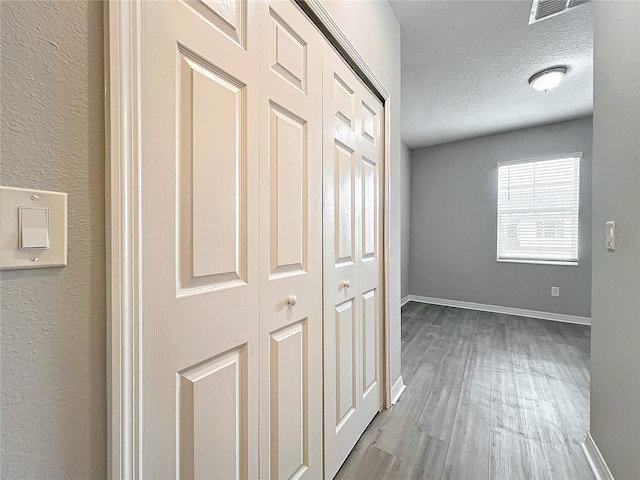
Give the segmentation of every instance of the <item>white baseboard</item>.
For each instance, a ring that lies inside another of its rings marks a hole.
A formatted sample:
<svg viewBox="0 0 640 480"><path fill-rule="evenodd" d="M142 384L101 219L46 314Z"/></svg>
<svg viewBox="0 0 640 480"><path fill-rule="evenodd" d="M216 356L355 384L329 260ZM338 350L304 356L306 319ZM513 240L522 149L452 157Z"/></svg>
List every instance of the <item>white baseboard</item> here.
<svg viewBox="0 0 640 480"><path fill-rule="evenodd" d="M597 480L615 480L603 457L592 437L588 432L585 441L581 446L586 457L589 465L596 479Z"/></svg>
<svg viewBox="0 0 640 480"><path fill-rule="evenodd" d="M517 308L460 301L414 295L409 295L409 301L413 301L438 305L482 311L534 318L569 323L585 325L591 325L591 317L586 317L531 310Z"/></svg>
<svg viewBox="0 0 640 480"><path fill-rule="evenodd" d="M403 381L402 375L400 375L392 387L391 392L391 396L392 402L388 407L397 403L401 395L404 391L406 387Z"/></svg>
<svg viewBox="0 0 640 480"><path fill-rule="evenodd" d="M407 295L401 299L401 307L403 306L410 301L410 295Z"/></svg>

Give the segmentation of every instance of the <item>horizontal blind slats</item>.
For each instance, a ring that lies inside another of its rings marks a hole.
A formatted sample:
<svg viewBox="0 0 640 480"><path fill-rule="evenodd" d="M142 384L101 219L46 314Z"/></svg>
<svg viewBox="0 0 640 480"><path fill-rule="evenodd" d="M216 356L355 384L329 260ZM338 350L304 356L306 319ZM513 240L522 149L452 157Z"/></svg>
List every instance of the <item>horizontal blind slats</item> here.
<svg viewBox="0 0 640 480"><path fill-rule="evenodd" d="M575 157L546 160L539 160L498 166L498 260L578 262L579 169L580 158Z"/></svg>

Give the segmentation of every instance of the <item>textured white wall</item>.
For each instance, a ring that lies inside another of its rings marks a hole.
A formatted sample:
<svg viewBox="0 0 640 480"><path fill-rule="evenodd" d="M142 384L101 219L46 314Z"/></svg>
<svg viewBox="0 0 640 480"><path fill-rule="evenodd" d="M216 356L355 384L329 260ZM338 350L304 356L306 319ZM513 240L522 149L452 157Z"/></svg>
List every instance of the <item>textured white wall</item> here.
<svg viewBox="0 0 640 480"><path fill-rule="evenodd" d="M391 150L390 221L391 235L389 249L390 263L388 275L390 294L391 323L390 327L391 347L391 370L392 384L401 374L401 346L400 313L401 285L401 107L400 99L401 81L401 57L400 26L390 5L387 0L366 0L356 1L334 0L322 0L325 6L334 19L383 83L391 95L391 110L392 126L389 140Z"/></svg>
<svg viewBox="0 0 640 480"><path fill-rule="evenodd" d="M68 192L68 267L2 272L1 399L1 478L104 478L106 474L104 184L103 31L101 2L78 1L74 2L1 2L1 185Z"/></svg>
<svg viewBox="0 0 640 480"><path fill-rule="evenodd" d="M593 226L592 326L591 367L591 434L616 479L640 479L640 192L640 2L595 1L593 5L594 11ZM607 251L604 240L605 221L616 220L616 234L621 241L613 254Z"/></svg>

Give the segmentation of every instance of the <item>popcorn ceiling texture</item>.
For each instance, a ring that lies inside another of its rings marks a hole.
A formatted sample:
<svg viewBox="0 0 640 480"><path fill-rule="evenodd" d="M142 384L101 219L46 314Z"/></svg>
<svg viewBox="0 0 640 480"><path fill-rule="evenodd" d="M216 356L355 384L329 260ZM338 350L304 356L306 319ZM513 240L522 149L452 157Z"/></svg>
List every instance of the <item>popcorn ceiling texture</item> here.
<svg viewBox="0 0 640 480"><path fill-rule="evenodd" d="M103 4L91 1L69 2L1 2L1 185L68 192L68 267L2 272L1 363L1 478L106 478L105 302L104 153Z"/></svg>
<svg viewBox="0 0 640 480"><path fill-rule="evenodd" d="M593 109L593 34L591 4L586 4L529 26L528 20L532 0L492 1L395 1L391 4L402 28L402 140L408 147L415 148L589 116ZM542 69L561 64L569 67L568 75L559 87L546 93L534 91L528 84L529 77Z"/></svg>

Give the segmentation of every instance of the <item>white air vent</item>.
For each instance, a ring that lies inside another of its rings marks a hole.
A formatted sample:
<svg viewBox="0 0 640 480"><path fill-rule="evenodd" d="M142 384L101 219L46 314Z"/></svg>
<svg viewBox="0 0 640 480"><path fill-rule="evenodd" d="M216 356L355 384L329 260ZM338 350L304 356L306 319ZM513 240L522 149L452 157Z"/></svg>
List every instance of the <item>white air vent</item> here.
<svg viewBox="0 0 640 480"><path fill-rule="evenodd" d="M575 7L588 2L590 0L533 0L529 21L529 25L537 22L541 20L546 19L564 12Z"/></svg>

